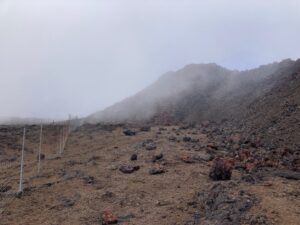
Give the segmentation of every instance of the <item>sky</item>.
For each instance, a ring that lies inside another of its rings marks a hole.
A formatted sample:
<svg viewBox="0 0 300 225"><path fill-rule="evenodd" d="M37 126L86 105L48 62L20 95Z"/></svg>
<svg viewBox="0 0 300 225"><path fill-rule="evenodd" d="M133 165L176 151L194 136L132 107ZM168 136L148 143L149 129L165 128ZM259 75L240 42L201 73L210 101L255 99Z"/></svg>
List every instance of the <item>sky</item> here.
<svg viewBox="0 0 300 225"><path fill-rule="evenodd" d="M70 114L82 117L102 109L138 92L155 81L165 72L178 70L188 64L214 62L230 69L244 70L287 58L295 59L300 58L300 0L145 0L0 0L0 118L14 117L65 118Z"/></svg>

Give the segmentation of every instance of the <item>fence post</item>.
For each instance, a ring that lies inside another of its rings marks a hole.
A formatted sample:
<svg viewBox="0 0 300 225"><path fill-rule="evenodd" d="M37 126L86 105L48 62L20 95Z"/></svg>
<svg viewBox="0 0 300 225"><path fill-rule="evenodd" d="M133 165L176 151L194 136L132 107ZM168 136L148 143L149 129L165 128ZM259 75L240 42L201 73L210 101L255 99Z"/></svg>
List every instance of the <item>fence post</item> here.
<svg viewBox="0 0 300 225"><path fill-rule="evenodd" d="M23 174L24 158L24 154L25 138L26 128L24 128L23 131L23 137L22 148L21 159L20 174L19 188L18 192L21 193L23 192Z"/></svg>
<svg viewBox="0 0 300 225"><path fill-rule="evenodd" d="M60 151L60 130L58 126L57 128L57 152L59 155Z"/></svg>
<svg viewBox="0 0 300 225"><path fill-rule="evenodd" d="M62 137L63 133L62 135L62 129L60 129L60 149L59 153L61 156L62 152L62 147L63 135Z"/></svg>
<svg viewBox="0 0 300 225"><path fill-rule="evenodd" d="M38 173L40 173L40 169L41 159L41 155L42 141L42 136L43 126L41 123L40 132L40 139L39 146L38 161Z"/></svg>
<svg viewBox="0 0 300 225"><path fill-rule="evenodd" d="M65 132L64 125L63 123L62 130L62 154L64 150L64 146L65 136L64 138Z"/></svg>

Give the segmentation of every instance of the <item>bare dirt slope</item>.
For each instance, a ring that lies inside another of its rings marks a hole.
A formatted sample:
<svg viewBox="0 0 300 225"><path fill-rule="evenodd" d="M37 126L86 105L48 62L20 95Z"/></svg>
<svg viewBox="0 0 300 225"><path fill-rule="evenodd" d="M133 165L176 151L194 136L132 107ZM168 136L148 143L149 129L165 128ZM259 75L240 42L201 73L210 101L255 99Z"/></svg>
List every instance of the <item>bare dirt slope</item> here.
<svg viewBox="0 0 300 225"><path fill-rule="evenodd" d="M300 183L297 170L290 160L288 165L295 168L287 170L287 166L281 159L269 157L269 163L253 163L257 154L262 160L269 156L264 145L254 138L247 140L245 136L232 127L208 122L198 126L175 126L153 127L148 131L141 131L138 127L132 128L124 134L127 128L123 125L117 126L85 125L70 133L63 156L57 154L58 127L53 125L45 127L43 147L44 158L41 172L38 176L36 158L38 143L38 126L27 127L27 133L25 157L25 189L23 195L17 197L20 150L22 127L1 127L1 164L0 177L1 191L0 195L1 225L23 225L36 224L41 225L82 224L103 224L102 216L105 211L110 212L117 218L119 224L151 225L234 224L275 224L298 225L300 220ZM220 156L236 160L230 181L213 181L209 176L212 160ZM295 157L291 152L281 152L283 149L275 149L276 153L285 155L278 158ZM243 147L252 154L244 156L239 153ZM137 131L136 135L129 131Z"/></svg>

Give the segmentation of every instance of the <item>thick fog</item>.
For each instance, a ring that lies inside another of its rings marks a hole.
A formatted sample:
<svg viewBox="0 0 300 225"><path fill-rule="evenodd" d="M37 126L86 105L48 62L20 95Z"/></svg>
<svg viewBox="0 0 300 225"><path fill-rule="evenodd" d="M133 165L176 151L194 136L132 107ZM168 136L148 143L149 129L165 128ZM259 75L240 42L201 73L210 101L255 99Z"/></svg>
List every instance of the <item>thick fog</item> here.
<svg viewBox="0 0 300 225"><path fill-rule="evenodd" d="M295 68L300 67L300 60L295 61L287 59L280 62L269 64L253 69L244 71L230 70L213 63L205 64L191 64L175 72L170 72L165 74L156 82L135 95L96 113L84 119L84 122L91 123L97 123L101 122L108 123L138 123L153 122L157 123L198 122L205 120L209 120L220 121L224 119L240 116L248 108L251 103L257 101L279 83L295 71Z"/></svg>
<svg viewBox="0 0 300 225"><path fill-rule="evenodd" d="M0 0L0 118L13 117L65 118L70 114L80 116L86 116L134 94L154 82L164 72L177 70L188 64L214 62L230 69L243 70L286 58L300 58L300 0L265 0L209 0L205 1L191 0L153 0L149 1L117 0L36 0L19 1L13 0Z"/></svg>

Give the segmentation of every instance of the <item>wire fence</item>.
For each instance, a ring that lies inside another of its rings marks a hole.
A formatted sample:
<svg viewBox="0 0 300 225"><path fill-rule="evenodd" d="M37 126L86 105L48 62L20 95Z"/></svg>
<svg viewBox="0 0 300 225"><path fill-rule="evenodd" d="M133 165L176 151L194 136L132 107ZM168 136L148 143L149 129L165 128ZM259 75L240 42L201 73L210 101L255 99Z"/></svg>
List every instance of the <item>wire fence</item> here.
<svg viewBox="0 0 300 225"><path fill-rule="evenodd" d="M43 170L42 161L44 158L43 145L45 141L51 142L51 147L54 153L53 156L58 156L62 157L71 131L71 120L69 117L69 120L63 123L53 124L56 135L54 135L56 140L47 140L45 134L48 130L43 128L46 128L48 124L45 126L41 123L38 136L38 147L37 156L32 159L28 159L28 153L26 148L28 137L27 139L26 133L31 131L32 126L23 127L22 132L18 132L19 139L20 137L22 141L20 152L21 151L19 155L15 154L13 162L5 160L0 161L0 215L2 215L9 206L15 202L18 197L21 197L23 193L26 188L25 186L32 178L32 176L26 176L26 174L35 174L37 179ZM35 155L35 151L33 151L30 156ZM33 142L37 142L35 138Z"/></svg>

